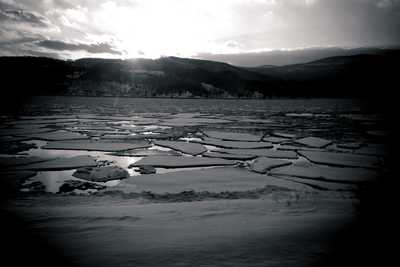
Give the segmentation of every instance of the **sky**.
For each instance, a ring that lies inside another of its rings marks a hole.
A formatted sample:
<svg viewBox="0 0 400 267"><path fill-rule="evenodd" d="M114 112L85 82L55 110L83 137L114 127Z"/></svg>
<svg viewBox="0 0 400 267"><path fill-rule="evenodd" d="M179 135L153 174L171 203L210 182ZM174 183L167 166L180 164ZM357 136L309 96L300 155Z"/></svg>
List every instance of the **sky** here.
<svg viewBox="0 0 400 267"><path fill-rule="evenodd" d="M317 47L340 47L345 48L400 45L400 0L95 0L0 0L0 56L18 56L22 55L45 56L64 59L75 59L85 57L124 58L157 58L163 56L198 57L205 55L238 55L274 51L289 51Z"/></svg>

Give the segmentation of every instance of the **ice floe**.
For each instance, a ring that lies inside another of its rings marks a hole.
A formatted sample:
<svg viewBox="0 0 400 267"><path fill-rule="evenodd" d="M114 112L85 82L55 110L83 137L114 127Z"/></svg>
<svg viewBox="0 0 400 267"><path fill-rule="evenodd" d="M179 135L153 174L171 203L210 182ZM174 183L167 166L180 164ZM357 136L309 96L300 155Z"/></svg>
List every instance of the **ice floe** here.
<svg viewBox="0 0 400 267"><path fill-rule="evenodd" d="M257 142L261 140L261 136L259 136L247 133L224 132L218 131L203 131L204 134L209 137L212 138L224 140L235 141L246 141Z"/></svg>
<svg viewBox="0 0 400 267"><path fill-rule="evenodd" d="M54 149L77 150L100 151L114 152L133 149L150 147L152 145L146 141L132 142L118 142L91 140L78 140L76 141L57 141L49 142L47 145L43 146L43 149Z"/></svg>
<svg viewBox="0 0 400 267"><path fill-rule="evenodd" d="M375 168L379 167L380 162L378 158L373 156L361 155L354 154L350 153L346 153L318 151L299 151L298 153L306 158L312 162L318 164L330 165L335 166L361 167L371 168Z"/></svg>
<svg viewBox="0 0 400 267"><path fill-rule="evenodd" d="M194 167L211 166L215 166L234 165L235 161L228 160L215 158L199 157L172 156L149 156L142 159L130 165L130 167L149 166L167 168L181 168Z"/></svg>
<svg viewBox="0 0 400 267"><path fill-rule="evenodd" d="M250 164L250 170L251 170L258 173L265 173L270 170L274 168L280 167L293 164L290 161L277 159L273 159L264 157L260 157Z"/></svg>
<svg viewBox="0 0 400 267"><path fill-rule="evenodd" d="M212 138L208 138L204 137L202 141L195 141L197 142L208 145L225 148L231 148L250 149L267 148L271 148L274 146L270 143L266 142L256 142L236 141L226 141Z"/></svg>
<svg viewBox="0 0 400 267"><path fill-rule="evenodd" d="M198 155L203 153L207 151L206 147L202 145L197 143L193 143L178 141L167 141L155 140L154 143L156 145L171 148L171 149L179 151L186 154L194 155Z"/></svg>
<svg viewBox="0 0 400 267"><path fill-rule="evenodd" d="M322 148L327 146L332 143L332 141L321 138L315 137L305 137L294 141L296 142L296 143L310 147L318 148Z"/></svg>

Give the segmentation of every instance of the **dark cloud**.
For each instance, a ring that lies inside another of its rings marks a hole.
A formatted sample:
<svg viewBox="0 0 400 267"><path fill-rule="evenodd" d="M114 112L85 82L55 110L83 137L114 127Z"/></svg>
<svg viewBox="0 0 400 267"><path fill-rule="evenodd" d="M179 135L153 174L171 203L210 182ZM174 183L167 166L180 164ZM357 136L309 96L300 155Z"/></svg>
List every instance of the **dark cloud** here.
<svg viewBox="0 0 400 267"><path fill-rule="evenodd" d="M21 50L21 55L28 56L45 57L59 59L64 59L57 53L47 52L43 52L32 50L26 49L28 50Z"/></svg>
<svg viewBox="0 0 400 267"><path fill-rule="evenodd" d="M16 38L12 40L0 40L0 48L1 46L10 45L17 45L29 43L32 43L39 40L36 38L26 37L22 37L20 38ZM1 33L0 31L0 35L1 37Z"/></svg>
<svg viewBox="0 0 400 267"><path fill-rule="evenodd" d="M95 54L101 53L105 53L117 55L121 55L122 53L121 52L114 49L111 45L107 43L87 44L77 43L79 44L74 44L60 41L52 40L44 40L36 43L37 46L53 50L62 51L84 51Z"/></svg>
<svg viewBox="0 0 400 267"><path fill-rule="evenodd" d="M377 2L377 6L380 8L391 8L395 7L396 8L400 8L400 0L380 0Z"/></svg>
<svg viewBox="0 0 400 267"><path fill-rule="evenodd" d="M0 21L8 21L20 23L26 23L30 24L34 26L45 27L48 25L47 20L43 17L39 15L32 12L27 11L2 2L0 2Z"/></svg>

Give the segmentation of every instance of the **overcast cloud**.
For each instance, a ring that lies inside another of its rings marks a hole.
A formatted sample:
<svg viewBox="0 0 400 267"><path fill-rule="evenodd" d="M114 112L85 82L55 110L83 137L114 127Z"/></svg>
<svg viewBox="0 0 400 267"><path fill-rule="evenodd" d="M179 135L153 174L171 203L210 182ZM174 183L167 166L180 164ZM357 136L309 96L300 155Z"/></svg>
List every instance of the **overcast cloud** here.
<svg viewBox="0 0 400 267"><path fill-rule="evenodd" d="M188 57L215 54L238 54L277 50L290 50L311 47L356 47L400 45L400 0L217 0L99 0L95 1L87 0L0 0L0 55L45 55L61 58L98 57L120 57L125 58L136 57L183 56Z"/></svg>

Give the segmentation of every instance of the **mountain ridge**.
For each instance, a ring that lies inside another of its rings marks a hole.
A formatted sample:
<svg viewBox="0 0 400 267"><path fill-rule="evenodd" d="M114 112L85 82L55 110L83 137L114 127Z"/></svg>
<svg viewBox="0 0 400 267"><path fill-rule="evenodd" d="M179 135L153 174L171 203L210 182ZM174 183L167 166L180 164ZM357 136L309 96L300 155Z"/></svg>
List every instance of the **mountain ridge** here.
<svg viewBox="0 0 400 267"><path fill-rule="evenodd" d="M369 95L375 92L376 87L391 87L390 83L394 80L396 65L400 57L400 50L388 50L382 53L329 57L309 62L280 66L273 66L266 64L259 67L243 67L231 65L227 63L208 60L174 57L162 57L158 59L117 59L83 58L76 60L63 60L39 57L0 57L0 70L3 75L3 84L6 92L25 95L65 95L88 96L157 97L212 97L235 98L298 97L356 97L362 94Z"/></svg>

